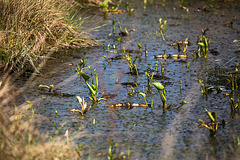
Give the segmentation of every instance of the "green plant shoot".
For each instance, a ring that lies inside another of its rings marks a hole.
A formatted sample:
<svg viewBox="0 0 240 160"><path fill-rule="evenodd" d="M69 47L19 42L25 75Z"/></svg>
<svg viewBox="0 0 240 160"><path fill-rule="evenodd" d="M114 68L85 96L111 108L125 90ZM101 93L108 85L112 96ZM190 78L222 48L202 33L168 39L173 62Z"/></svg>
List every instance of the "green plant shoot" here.
<svg viewBox="0 0 240 160"><path fill-rule="evenodd" d="M161 101L162 99L163 107L163 112L166 112L167 110L166 96L165 87L161 84L163 83L157 82L153 82L155 83L152 83L156 88L158 91L160 95Z"/></svg>
<svg viewBox="0 0 240 160"><path fill-rule="evenodd" d="M200 42L198 42L199 47L198 52L198 56L201 57L201 53L202 53L204 58L207 58L209 45L210 45L210 37L208 40L203 34L200 39Z"/></svg>
<svg viewBox="0 0 240 160"><path fill-rule="evenodd" d="M142 92L138 93L143 97L146 105L147 108L148 106L148 104L146 98L146 94Z"/></svg>

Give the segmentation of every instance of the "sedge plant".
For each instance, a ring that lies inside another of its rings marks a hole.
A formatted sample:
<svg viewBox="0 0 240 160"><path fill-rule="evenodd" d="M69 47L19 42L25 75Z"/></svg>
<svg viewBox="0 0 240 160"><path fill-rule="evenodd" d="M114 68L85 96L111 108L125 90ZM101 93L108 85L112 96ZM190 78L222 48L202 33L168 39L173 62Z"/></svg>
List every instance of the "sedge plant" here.
<svg viewBox="0 0 240 160"><path fill-rule="evenodd" d="M163 107L163 112L166 112L167 110L166 95L165 87L164 87L162 83L158 82L153 82L152 84L155 86L158 91L160 95L161 101L162 99Z"/></svg>

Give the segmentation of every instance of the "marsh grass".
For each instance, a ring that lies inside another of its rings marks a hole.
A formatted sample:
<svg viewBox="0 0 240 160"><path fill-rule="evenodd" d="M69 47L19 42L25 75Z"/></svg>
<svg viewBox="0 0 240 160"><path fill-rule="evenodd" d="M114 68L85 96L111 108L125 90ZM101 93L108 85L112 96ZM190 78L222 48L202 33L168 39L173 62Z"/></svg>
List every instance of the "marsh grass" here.
<svg viewBox="0 0 240 160"><path fill-rule="evenodd" d="M23 70L27 68L31 68L38 72L38 68L37 65L44 56L44 53L56 51L60 48L71 47L80 47L89 44L85 35L81 32L78 29L71 21L69 17L70 15L70 11L75 5L69 1L61 0L0 0L0 66L6 71L8 70L18 72Z"/></svg>

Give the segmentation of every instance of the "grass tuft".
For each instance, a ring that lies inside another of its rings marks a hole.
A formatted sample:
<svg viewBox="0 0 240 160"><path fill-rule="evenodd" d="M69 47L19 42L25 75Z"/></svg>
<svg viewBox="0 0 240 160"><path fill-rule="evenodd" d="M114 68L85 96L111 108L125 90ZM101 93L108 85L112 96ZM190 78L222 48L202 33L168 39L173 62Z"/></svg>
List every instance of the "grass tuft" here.
<svg viewBox="0 0 240 160"><path fill-rule="evenodd" d="M38 72L37 65L40 61L45 53L55 51L60 48L71 47L79 47L88 45L87 39L83 32L79 31L80 28L74 26L69 17L69 12L75 5L69 1L63 0L0 0L0 68L4 67L4 71L8 70L18 72L30 67L31 68Z"/></svg>

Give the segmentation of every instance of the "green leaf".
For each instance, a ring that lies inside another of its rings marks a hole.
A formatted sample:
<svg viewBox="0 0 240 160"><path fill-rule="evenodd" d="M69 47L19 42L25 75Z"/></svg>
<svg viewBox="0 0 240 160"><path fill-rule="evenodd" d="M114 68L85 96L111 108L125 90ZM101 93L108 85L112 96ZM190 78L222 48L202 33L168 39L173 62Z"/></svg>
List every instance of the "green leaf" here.
<svg viewBox="0 0 240 160"><path fill-rule="evenodd" d="M181 106L182 105L189 103L187 102L183 100L183 101L180 102Z"/></svg>
<svg viewBox="0 0 240 160"><path fill-rule="evenodd" d="M142 92L138 93L145 99L146 98L146 94Z"/></svg>
<svg viewBox="0 0 240 160"><path fill-rule="evenodd" d="M86 82L87 85L92 95L96 95L96 91L93 89L91 85L90 85Z"/></svg>
<svg viewBox="0 0 240 160"><path fill-rule="evenodd" d="M92 87L94 90L95 92L97 90L97 86L93 84L92 83Z"/></svg>
<svg viewBox="0 0 240 160"><path fill-rule="evenodd" d="M161 92L161 95L162 101L166 102L166 98L163 92Z"/></svg>
<svg viewBox="0 0 240 160"><path fill-rule="evenodd" d="M217 120L215 119L216 118L216 114L215 115L212 114L212 112L209 111L207 109L204 110L207 112L208 115L212 122L215 122ZM215 112L216 113L216 112Z"/></svg>
<svg viewBox="0 0 240 160"><path fill-rule="evenodd" d="M96 73L96 85L97 89L96 90L98 89L98 75Z"/></svg>
<svg viewBox="0 0 240 160"><path fill-rule="evenodd" d="M204 47L204 43L200 42L197 44L200 45L202 47Z"/></svg>
<svg viewBox="0 0 240 160"><path fill-rule="evenodd" d="M145 75L149 78L150 78L149 74L146 70Z"/></svg>
<svg viewBox="0 0 240 160"><path fill-rule="evenodd" d="M105 0L103 4L105 6L109 5L108 4L108 1L110 0Z"/></svg>
<svg viewBox="0 0 240 160"><path fill-rule="evenodd" d="M139 56L135 56L137 57L133 60L133 63L134 65L136 61Z"/></svg>
<svg viewBox="0 0 240 160"><path fill-rule="evenodd" d="M90 79L90 76L85 73L81 71L77 72L83 77L86 82L88 79Z"/></svg>
<svg viewBox="0 0 240 160"><path fill-rule="evenodd" d="M138 47L141 48L142 48L142 46L139 42L138 44Z"/></svg>
<svg viewBox="0 0 240 160"><path fill-rule="evenodd" d="M198 120L198 121L204 124L205 122L203 120L199 119Z"/></svg>
<svg viewBox="0 0 240 160"><path fill-rule="evenodd" d="M159 82L153 82L152 84L159 90L164 90L164 86Z"/></svg>

